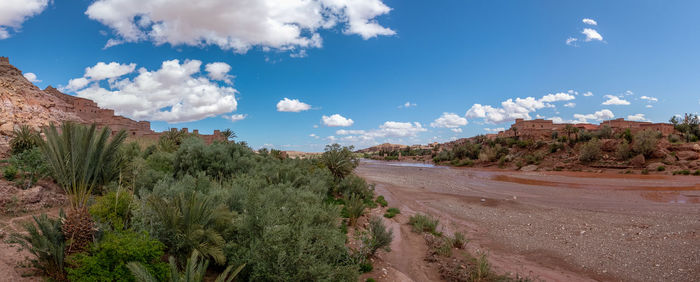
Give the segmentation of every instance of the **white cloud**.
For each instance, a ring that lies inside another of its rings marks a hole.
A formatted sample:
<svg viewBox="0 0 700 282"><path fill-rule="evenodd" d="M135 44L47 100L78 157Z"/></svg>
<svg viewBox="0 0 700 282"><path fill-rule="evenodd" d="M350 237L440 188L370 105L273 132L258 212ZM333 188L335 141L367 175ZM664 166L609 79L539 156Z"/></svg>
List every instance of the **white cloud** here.
<svg viewBox="0 0 700 282"><path fill-rule="evenodd" d="M576 103L571 102L563 105L565 106L563 107L567 107L572 108L576 106Z"/></svg>
<svg viewBox="0 0 700 282"><path fill-rule="evenodd" d="M456 133L461 133L463 132L462 128L451 128L450 130Z"/></svg>
<svg viewBox="0 0 700 282"><path fill-rule="evenodd" d="M570 37L566 39L566 44L572 46L579 46L575 43L579 40L576 38Z"/></svg>
<svg viewBox="0 0 700 282"><path fill-rule="evenodd" d="M136 64L132 63L127 65L114 62L107 64L103 62L98 62L95 66L86 68L84 77L89 79L92 81L98 81L106 79L110 79L120 77L133 72L136 68Z"/></svg>
<svg viewBox="0 0 700 282"><path fill-rule="evenodd" d="M588 42L592 41L594 40L601 41L604 39L603 38L595 29L587 28L586 28L581 32L586 36L585 41Z"/></svg>
<svg viewBox="0 0 700 282"><path fill-rule="evenodd" d="M277 111L282 112L299 112L308 110L312 107L308 104L304 103L297 99L289 99L285 97L285 98L279 101L276 106L277 107Z"/></svg>
<svg viewBox="0 0 700 282"><path fill-rule="evenodd" d="M42 81L40 80L38 80L36 74L29 72L28 73L24 73L23 76L29 81L33 83L40 82Z"/></svg>
<svg viewBox="0 0 700 282"><path fill-rule="evenodd" d="M199 120L235 111L237 107L237 102L235 96L237 90L230 87L222 87L201 74L201 61L195 60L187 60L181 64L179 60L163 61L160 69L152 71L140 67L137 77L131 78L112 77L118 72L101 72L93 68L92 77L108 78L114 82L109 82L109 89L101 87L98 81L83 89L90 81L84 77L71 80L65 89L76 91L77 96L94 100L100 107L114 109L116 114L140 120L146 119L164 121L173 123Z"/></svg>
<svg viewBox="0 0 700 282"><path fill-rule="evenodd" d="M69 80L68 86L60 88L62 89L60 90L72 92L79 90L87 86L90 82L90 80L83 77L79 77L81 78L77 78Z"/></svg>
<svg viewBox="0 0 700 282"><path fill-rule="evenodd" d="M490 132L496 133L502 131L506 130L505 129L504 127L499 127L497 128L484 128L485 131Z"/></svg>
<svg viewBox="0 0 700 282"><path fill-rule="evenodd" d="M29 18L41 13L47 7L51 0L2 0L0 3L0 40L5 39L10 37L10 33L9 28L16 32L21 29L21 25Z"/></svg>
<svg viewBox="0 0 700 282"><path fill-rule="evenodd" d="M573 122L580 123L587 123L589 119L590 120L598 120L596 121L608 120L614 118L614 116L613 112L607 109L603 109L592 114L574 114L573 116L576 120ZM555 122L560 123L564 121L562 120L558 120L559 122L555 121Z"/></svg>
<svg viewBox="0 0 700 282"><path fill-rule="evenodd" d="M641 96L640 99L647 100L649 102L658 102L658 98L654 97L646 96Z"/></svg>
<svg viewBox="0 0 700 282"><path fill-rule="evenodd" d="M628 120L633 121L646 121L645 115L640 113L641 114L628 115L627 118Z"/></svg>
<svg viewBox="0 0 700 282"><path fill-rule="evenodd" d="M328 116L323 115L322 118L322 123L327 126L332 127L344 127L351 126L354 122L352 119L346 118L338 114L332 114L334 115Z"/></svg>
<svg viewBox="0 0 700 282"><path fill-rule="evenodd" d="M601 104L603 105L630 105L630 102L619 97L611 95L605 95L605 98L608 99Z"/></svg>
<svg viewBox="0 0 700 282"><path fill-rule="evenodd" d="M310 136L308 137L316 138L314 139L319 139L320 137L313 133L308 135Z"/></svg>
<svg viewBox="0 0 700 282"><path fill-rule="evenodd" d="M593 26L597 25L597 22L594 20L589 18L585 18L581 21L584 23L588 25L595 25Z"/></svg>
<svg viewBox="0 0 700 282"><path fill-rule="evenodd" d="M322 47L322 40L318 31L343 26L343 33L360 35L364 40L379 36L395 35L395 31L380 25L375 18L389 13L392 9L379 0L259 0L255 1L239 0L211 0L194 2L190 0L97 0L89 6L86 13L88 17L110 27L116 34L116 38L109 41L113 43L151 41L158 45L162 44L199 46L214 45L226 50L244 53L254 46L285 51Z"/></svg>
<svg viewBox="0 0 700 282"><path fill-rule="evenodd" d="M583 96L588 97L595 95L591 92L589 91L584 93L583 92Z"/></svg>
<svg viewBox="0 0 700 282"><path fill-rule="evenodd" d="M338 135L350 135L363 134L366 132L363 130L351 130L339 129L341 130L337 130L336 133Z"/></svg>
<svg viewBox="0 0 700 282"><path fill-rule="evenodd" d="M232 115L226 115L222 116L223 118L228 120L232 122L234 122L242 120L246 118L247 116L247 114L234 114Z"/></svg>
<svg viewBox="0 0 700 282"><path fill-rule="evenodd" d="M209 77L212 79L226 82L231 85L233 76L228 73L231 71L231 67L228 63L220 62L208 63L210 64L205 65L205 69L207 72Z"/></svg>
<svg viewBox="0 0 700 282"><path fill-rule="evenodd" d="M474 104L466 113L466 117L471 118L482 118L485 122L494 124L512 121L518 118L531 119L529 114L543 108L551 108L556 107L550 103L554 102L575 100L575 96L567 93L563 93L549 94L544 96L539 99L532 97L511 99L501 102L501 107L499 108L493 107L489 105Z"/></svg>
<svg viewBox="0 0 700 282"><path fill-rule="evenodd" d="M405 108L416 107L417 105L416 103L412 103L407 101L407 102L403 104L398 106L398 108Z"/></svg>
<svg viewBox="0 0 700 282"><path fill-rule="evenodd" d="M467 125L468 123L467 119L456 114L452 113L444 112L439 118L435 119L435 121L430 124L431 127L440 128L457 128L461 126Z"/></svg>

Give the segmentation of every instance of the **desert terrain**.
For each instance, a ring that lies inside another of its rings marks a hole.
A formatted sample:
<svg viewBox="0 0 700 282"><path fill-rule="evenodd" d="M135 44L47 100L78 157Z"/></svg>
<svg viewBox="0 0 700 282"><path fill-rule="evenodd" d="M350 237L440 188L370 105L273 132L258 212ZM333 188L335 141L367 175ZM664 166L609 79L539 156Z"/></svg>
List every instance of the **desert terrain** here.
<svg viewBox="0 0 700 282"><path fill-rule="evenodd" d="M389 220L395 235L391 253L382 254L379 270L387 274L383 280L427 281L437 279L436 268L424 260L426 246L420 235L412 233L406 222L409 216L418 212L432 214L440 219L439 229L445 232L463 231L469 240L467 249L472 253L485 252L496 271L505 274L516 274L537 280L560 281L700 281L700 178L691 176L636 175L578 172L532 172L446 167L423 164L363 160L355 172L370 183L376 183L376 192L387 199L390 207L401 208L401 215Z"/></svg>

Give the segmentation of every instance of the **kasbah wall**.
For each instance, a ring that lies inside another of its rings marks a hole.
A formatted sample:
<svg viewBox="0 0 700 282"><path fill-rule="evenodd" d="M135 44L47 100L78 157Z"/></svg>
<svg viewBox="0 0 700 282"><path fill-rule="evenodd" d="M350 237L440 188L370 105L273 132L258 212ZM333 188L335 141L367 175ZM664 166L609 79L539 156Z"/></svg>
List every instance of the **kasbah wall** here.
<svg viewBox="0 0 700 282"><path fill-rule="evenodd" d="M150 129L150 122L146 121L137 121L121 116L114 114L114 110L108 109L102 109L92 100L65 94L51 86L49 86L43 91L66 102L67 106L61 110L68 112L72 112L85 121L89 123L95 123L100 127L109 127L113 135L122 130L126 131L130 138L140 138L157 140L163 132L156 132ZM209 144L215 141L223 141L226 139L221 135L219 130L214 130L214 133L210 135L204 134L199 134L199 130L193 130L193 134L197 135ZM182 131L189 133L188 128L183 128ZM177 131L177 128L172 128L171 131Z"/></svg>
<svg viewBox="0 0 700 282"><path fill-rule="evenodd" d="M490 135L490 137L508 137L519 136L534 139L550 139L553 133L566 134L564 130L568 124L580 130L593 131L605 126L609 126L615 134L628 129L633 133L644 130L652 130L660 132L662 135L667 136L673 133L675 130L673 125L668 123L657 123L633 121L625 120L622 118L612 120L604 121L598 125L587 123L579 123L575 124L563 123L555 123L551 120L538 119L532 120L517 119L510 129L498 133Z"/></svg>

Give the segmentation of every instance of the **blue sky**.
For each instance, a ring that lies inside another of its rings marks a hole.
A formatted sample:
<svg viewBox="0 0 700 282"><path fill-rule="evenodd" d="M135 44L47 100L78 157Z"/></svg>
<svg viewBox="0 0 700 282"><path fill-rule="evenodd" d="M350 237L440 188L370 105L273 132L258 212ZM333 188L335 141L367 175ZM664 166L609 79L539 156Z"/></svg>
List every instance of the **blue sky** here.
<svg viewBox="0 0 700 282"><path fill-rule="evenodd" d="M88 97L131 118L151 120L155 131L175 127L199 128L202 133L229 127L254 147L269 146L285 150L321 151L324 145L333 142L364 147L385 142L412 144L446 141L508 127L515 117L546 118L561 122L592 122L619 117L661 122L676 114L699 111L700 95L700 1L411 1L377 0L335 1L328 0L300 1L261 0L261 7L240 6L246 1L207 0L195 5L183 0L174 0L161 7L153 0L50 1L28 0L19 4L0 4L0 56L9 56L12 63L26 73L34 73L39 87L56 86L71 94ZM285 97L293 101L278 105Z"/></svg>

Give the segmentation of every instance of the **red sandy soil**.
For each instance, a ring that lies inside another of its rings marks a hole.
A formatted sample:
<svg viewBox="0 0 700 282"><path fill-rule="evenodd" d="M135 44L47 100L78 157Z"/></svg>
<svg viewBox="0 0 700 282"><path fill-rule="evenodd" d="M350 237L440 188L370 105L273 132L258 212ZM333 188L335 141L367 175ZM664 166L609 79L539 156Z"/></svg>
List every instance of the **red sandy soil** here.
<svg viewBox="0 0 700 282"><path fill-rule="evenodd" d="M500 274L517 274L538 280L559 281L700 281L700 176L633 175L575 172L527 172L465 168L403 166L395 162L363 161L356 172L369 182L377 184L377 193L388 199L389 207L399 207L402 213L393 219L385 219L395 232L391 253L379 253L378 262L370 276L381 281L433 281L439 279L433 266L424 261L426 248L421 236L411 232L406 222L408 217L417 212L429 213L441 219L441 229L446 235L458 230L467 234L469 251L474 254L479 251L487 252L495 271Z"/></svg>

